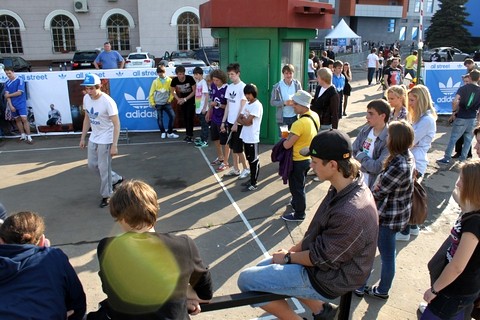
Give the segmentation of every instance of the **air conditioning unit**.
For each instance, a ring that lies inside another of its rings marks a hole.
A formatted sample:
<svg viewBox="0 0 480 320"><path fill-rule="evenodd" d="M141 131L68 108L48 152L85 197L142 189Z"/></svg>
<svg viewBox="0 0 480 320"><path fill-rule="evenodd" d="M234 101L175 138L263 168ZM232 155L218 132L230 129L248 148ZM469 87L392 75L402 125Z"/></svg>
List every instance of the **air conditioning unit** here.
<svg viewBox="0 0 480 320"><path fill-rule="evenodd" d="M88 12L88 0L74 0L74 11L77 12Z"/></svg>

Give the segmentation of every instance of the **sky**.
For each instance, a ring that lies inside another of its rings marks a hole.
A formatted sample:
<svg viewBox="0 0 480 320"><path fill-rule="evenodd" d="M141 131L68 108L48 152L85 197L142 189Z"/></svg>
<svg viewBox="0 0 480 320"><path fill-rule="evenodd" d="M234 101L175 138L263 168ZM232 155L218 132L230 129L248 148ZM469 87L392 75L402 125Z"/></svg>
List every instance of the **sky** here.
<svg viewBox="0 0 480 320"><path fill-rule="evenodd" d="M474 24L473 25L473 26L467 28L473 37L480 37L480 9L479 11L480 5L480 0L469 0L466 5L466 11L470 14L467 19Z"/></svg>

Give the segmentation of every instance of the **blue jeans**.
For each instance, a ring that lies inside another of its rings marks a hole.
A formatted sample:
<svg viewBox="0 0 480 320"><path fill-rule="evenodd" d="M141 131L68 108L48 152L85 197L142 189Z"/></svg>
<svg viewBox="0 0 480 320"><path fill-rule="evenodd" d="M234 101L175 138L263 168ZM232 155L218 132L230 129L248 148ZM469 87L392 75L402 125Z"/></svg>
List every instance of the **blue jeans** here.
<svg viewBox="0 0 480 320"><path fill-rule="evenodd" d="M310 164L310 160L303 160L301 161L293 161L293 169L290 174L288 179L289 185L289 189L292 196L292 202L291 200L292 207L295 211L294 215L298 218L305 218L306 203L305 182L307 173L309 169Z"/></svg>
<svg viewBox="0 0 480 320"><path fill-rule="evenodd" d="M198 117L201 125L201 133L200 138L201 136L202 141L206 142L208 141L209 131L209 126L205 118L205 114L199 113L201 114L197 114Z"/></svg>
<svg viewBox="0 0 480 320"><path fill-rule="evenodd" d="M463 135L464 141L462 151L459 160L462 161L467 159L468 153L471 147L471 143L473 138L473 131L476 125L476 118L468 119L456 118L453 123L450 139L445 152L444 159L450 160L457 140Z"/></svg>
<svg viewBox="0 0 480 320"><path fill-rule="evenodd" d="M372 82L375 72L375 68L368 68L368 72L367 76L368 84L370 85Z"/></svg>
<svg viewBox="0 0 480 320"><path fill-rule="evenodd" d="M380 282L377 289L379 293L388 294L388 292L391 287L395 273L396 245L396 232L389 228L384 226L380 226L379 229L378 243L377 244L380 254L382 264L381 271L381 275Z"/></svg>
<svg viewBox="0 0 480 320"><path fill-rule="evenodd" d="M165 112L168 117L168 129L167 133L169 134L173 133L173 125L175 117L175 114L171 105L172 104L166 104L164 105L155 105L155 107L157 111L157 122L161 133L165 133L165 129L163 119L163 113Z"/></svg>
<svg viewBox="0 0 480 320"><path fill-rule="evenodd" d="M313 287L310 281L305 267L298 264L288 264L284 265L276 264L272 264L272 257L268 257L260 262L257 266L251 267L246 269L241 272L238 278L237 284L241 292L256 291L287 295L300 298L325 301L330 301L318 293ZM265 304L255 305L260 306Z"/></svg>

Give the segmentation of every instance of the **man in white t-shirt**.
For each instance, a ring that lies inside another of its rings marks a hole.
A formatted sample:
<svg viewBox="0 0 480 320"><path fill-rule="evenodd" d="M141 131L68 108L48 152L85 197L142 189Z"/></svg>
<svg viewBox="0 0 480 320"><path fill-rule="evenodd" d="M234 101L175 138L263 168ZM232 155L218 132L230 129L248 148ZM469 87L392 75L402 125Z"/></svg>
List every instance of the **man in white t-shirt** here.
<svg viewBox="0 0 480 320"><path fill-rule="evenodd" d="M377 54L376 53L376 48L372 48L371 53L367 56L367 60L368 76L367 74L368 85L372 85L373 78L376 70L378 69L379 65L379 58Z"/></svg>
<svg viewBox="0 0 480 320"><path fill-rule="evenodd" d="M85 141L88 130L92 128L88 143L88 168L100 175L101 182L100 191L102 198L100 205L101 208L108 206L113 189L123 181L123 177L114 172L111 165L112 157L118 154L117 146L120 129L120 124L117 105L115 101L108 95L101 91L101 83L100 79L97 75L88 73L85 78L82 84L87 92L83 99L83 107L85 114L79 147L83 149L86 145Z"/></svg>
<svg viewBox="0 0 480 320"><path fill-rule="evenodd" d="M372 191L378 174L382 171L384 160L388 157L389 153L387 146L388 128L388 122L390 115L390 105L384 99L377 99L370 102L367 106L367 125L363 127L352 145L354 158L361 163L361 170L364 175L364 182Z"/></svg>
<svg viewBox="0 0 480 320"><path fill-rule="evenodd" d="M227 131L229 134L228 145L225 149L225 161L228 161L230 149L233 151L233 168L224 176L238 176L239 179L244 179L250 174L250 170L247 167L244 153L243 152L243 142L240 136L242 129L242 125L238 123L237 119L239 118L243 108L247 101L244 92L245 83L240 80L240 65L237 63L232 63L227 66L227 74L231 82L228 86L225 94L227 101L224 115L220 129L223 132ZM241 163L243 167L243 171L240 171L239 167L239 163Z"/></svg>
<svg viewBox="0 0 480 320"><path fill-rule="evenodd" d="M244 93L248 101L237 122L244 126L240 134L240 138L243 140L246 158L248 160L250 169L250 181L242 184L245 188L244 191L253 191L257 189L257 183L260 166L259 161L260 128L263 114L263 107L261 103L257 98L258 92L257 87L253 84L247 84L244 89Z"/></svg>

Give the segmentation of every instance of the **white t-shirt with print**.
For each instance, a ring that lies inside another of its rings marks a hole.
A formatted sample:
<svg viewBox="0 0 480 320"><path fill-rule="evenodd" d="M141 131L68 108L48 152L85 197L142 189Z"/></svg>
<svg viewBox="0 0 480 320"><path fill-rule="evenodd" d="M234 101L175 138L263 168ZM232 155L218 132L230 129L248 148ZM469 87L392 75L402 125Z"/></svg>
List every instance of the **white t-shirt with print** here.
<svg viewBox="0 0 480 320"><path fill-rule="evenodd" d="M209 92L207 83L205 79L203 79L198 82L197 81L196 87L195 98L196 114L200 114L202 110L207 102L205 98L206 96Z"/></svg>
<svg viewBox="0 0 480 320"><path fill-rule="evenodd" d="M240 81L239 83L235 84L232 83L228 85L225 96L227 100L228 104L228 110L227 121L231 124L235 124L240 111L241 105L241 101L246 99L243 91L245 86L244 82Z"/></svg>
<svg viewBox="0 0 480 320"><path fill-rule="evenodd" d="M98 99L94 100L87 94L83 97L83 109L86 111L85 116L89 117L92 130L88 141L99 144L109 144L113 143L113 134L114 128L113 123L110 118L111 116L118 115L118 110L116 102L108 95L103 92Z"/></svg>
<svg viewBox="0 0 480 320"><path fill-rule="evenodd" d="M367 154L369 158L373 158L373 153L374 147L377 137L374 133L374 129L372 128L369 133L367 137L364 141L362 145L362 152L363 152ZM364 180L367 186L369 183L369 175L364 175Z"/></svg>
<svg viewBox="0 0 480 320"><path fill-rule="evenodd" d="M260 129L263 113L263 107L260 101L257 98L253 103L249 104L249 103L246 104L242 113L246 117L252 115L254 116L252 125L248 126L244 125L240 134L240 138L242 139L244 143L260 143Z"/></svg>

